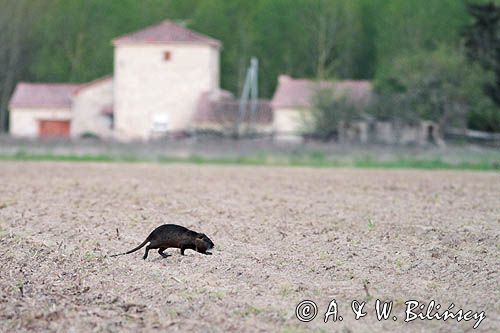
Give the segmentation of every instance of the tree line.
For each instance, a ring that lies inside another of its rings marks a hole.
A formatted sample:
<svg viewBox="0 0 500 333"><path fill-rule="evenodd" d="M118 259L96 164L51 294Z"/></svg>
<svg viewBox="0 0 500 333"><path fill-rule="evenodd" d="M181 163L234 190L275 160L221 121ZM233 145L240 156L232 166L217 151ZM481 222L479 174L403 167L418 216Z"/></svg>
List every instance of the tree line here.
<svg viewBox="0 0 500 333"><path fill-rule="evenodd" d="M391 112L404 113L419 109L418 114L447 113L453 103L473 105L469 125L482 130L500 130L499 104L492 100L496 69L472 49L484 46L484 41L478 41L473 33L467 35L478 21L469 8L470 4L487 4L492 1L440 0L429 1L413 0L176 0L0 0L0 123L5 125L8 99L18 80L49 82L85 82L113 72L113 50L110 39L158 22L167 18L179 21L188 27L221 40L224 44L221 59L221 86L239 96L251 55L259 58L260 95L271 98L279 74L288 74L294 77L329 79L373 79L378 90L392 96L403 91L412 91L416 105L410 109L398 110L395 106ZM430 97L424 86L437 78L446 92L445 103L439 98L429 105L418 105L418 99ZM463 91L471 95L464 100ZM465 84L458 83L467 77Z"/></svg>

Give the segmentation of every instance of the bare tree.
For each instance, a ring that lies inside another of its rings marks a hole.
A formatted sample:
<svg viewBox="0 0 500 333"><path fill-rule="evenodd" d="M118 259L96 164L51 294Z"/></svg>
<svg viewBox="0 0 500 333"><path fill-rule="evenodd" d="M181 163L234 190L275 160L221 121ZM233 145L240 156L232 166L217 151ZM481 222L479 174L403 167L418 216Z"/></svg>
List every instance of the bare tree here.
<svg viewBox="0 0 500 333"><path fill-rule="evenodd" d="M338 5L334 6L330 1L320 0L315 14L317 15L316 24L313 28L315 30L313 36L316 36L315 40L316 46L316 75L320 80L331 76L334 73L337 48L338 36L341 24L339 7Z"/></svg>
<svg viewBox="0 0 500 333"><path fill-rule="evenodd" d="M335 46L334 42L335 30L330 35L328 32L328 24L327 20L323 15L319 19L317 49L317 53L316 74L318 78L323 79L330 74L331 68L327 66L328 60L332 58L332 54Z"/></svg>

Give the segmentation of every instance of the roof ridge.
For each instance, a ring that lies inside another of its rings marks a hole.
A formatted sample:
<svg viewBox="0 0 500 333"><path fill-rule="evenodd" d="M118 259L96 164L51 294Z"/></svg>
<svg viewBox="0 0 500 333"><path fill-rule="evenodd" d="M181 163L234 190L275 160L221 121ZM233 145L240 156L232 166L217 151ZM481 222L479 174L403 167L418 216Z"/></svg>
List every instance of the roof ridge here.
<svg viewBox="0 0 500 333"><path fill-rule="evenodd" d="M131 32L127 34L119 36L113 39L112 42L115 46L120 44L135 43L204 43L220 47L221 43L219 40L190 29L170 19L166 19L153 25L147 26L139 30Z"/></svg>
<svg viewBox="0 0 500 333"><path fill-rule="evenodd" d="M85 83L81 83L61 82L34 82L22 81L18 81L17 85L18 84L31 85L35 86L36 85L55 86L79 86L84 84Z"/></svg>

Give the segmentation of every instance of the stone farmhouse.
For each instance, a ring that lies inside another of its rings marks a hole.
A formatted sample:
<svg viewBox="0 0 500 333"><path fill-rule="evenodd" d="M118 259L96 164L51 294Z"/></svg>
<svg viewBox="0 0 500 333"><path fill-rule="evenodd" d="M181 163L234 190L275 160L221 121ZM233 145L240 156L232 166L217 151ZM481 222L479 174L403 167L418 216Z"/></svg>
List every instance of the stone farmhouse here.
<svg viewBox="0 0 500 333"><path fill-rule="evenodd" d="M114 39L114 74L85 84L18 83L9 105L10 115L10 131L13 136L30 138L51 137L76 138L89 135L106 139L129 140L149 140L161 135L191 132L197 130L233 131L236 123L241 126L238 130L275 134L278 139L291 135L300 136L302 132L300 115L310 111L315 82L301 79L293 79L287 76L280 76L278 86L272 101L259 100L254 113L239 114L239 103L230 93L221 89L219 85L219 62L221 42L212 38L187 29L169 20L139 31ZM341 81L336 84L355 98L364 98L371 93L371 84L367 81Z"/></svg>
<svg viewBox="0 0 500 333"><path fill-rule="evenodd" d="M144 141L167 135L175 136L204 131L228 133L239 135L243 133L270 135L279 140L302 141L311 130L305 126L314 106L313 98L319 89L330 89L335 96L345 97L360 105L368 104L373 94L372 82L362 80L320 81L292 78L286 75L279 75L277 88L271 101L262 100L254 101L241 113L239 102L232 94L220 88L219 82L221 42L167 20L158 24L113 40L114 52L114 72L112 76L103 77L84 84L18 83L9 104L10 116L10 131L13 136L30 138L53 137L74 138L89 136L125 141L136 140ZM345 124L338 128L339 141L371 142L375 140L386 143L421 141L437 133L432 124L417 128L405 128L397 134L389 123L369 123L363 121Z"/></svg>
<svg viewBox="0 0 500 333"><path fill-rule="evenodd" d="M9 104L10 116L10 131L13 136L33 138L44 137L79 137L83 135L93 135L103 138L112 138L120 140L147 140L166 132L173 133L185 131L196 125L193 120L198 118L207 119L206 114L203 118L196 115L201 97L215 99L228 94L219 88L219 59L221 47L220 41L187 29L171 21L164 21L157 25L114 39L114 74L85 84L18 83Z"/></svg>

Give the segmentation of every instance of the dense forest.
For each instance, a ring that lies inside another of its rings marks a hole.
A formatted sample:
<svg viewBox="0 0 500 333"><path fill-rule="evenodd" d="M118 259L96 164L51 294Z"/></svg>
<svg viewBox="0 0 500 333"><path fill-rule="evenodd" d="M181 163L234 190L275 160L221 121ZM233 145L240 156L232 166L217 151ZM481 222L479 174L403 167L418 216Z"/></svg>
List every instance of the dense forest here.
<svg viewBox="0 0 500 333"><path fill-rule="evenodd" d="M471 108L468 125L483 130L500 131L500 108L482 89L494 80L494 71L468 56L466 49L467 29L473 26L475 20L466 6L471 3L485 3L489 1L443 0L424 1L417 0L179 0L0 0L0 108L5 111L10 94L18 80L52 82L85 82L113 72L112 38L155 23L167 18L179 21L188 27L219 39L223 42L221 86L237 94L241 91L245 70L252 55L258 57L260 64L260 94L265 97L272 96L279 74L285 73L297 77L336 79L374 79L378 91L394 92L403 87L417 93L422 83L443 76L443 89L451 90L445 97L465 101ZM433 112L433 105L419 105L422 114ZM427 98L424 91L416 98ZM1 123L5 124L5 112L2 113Z"/></svg>

